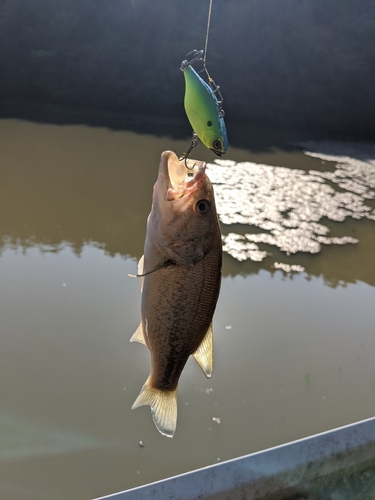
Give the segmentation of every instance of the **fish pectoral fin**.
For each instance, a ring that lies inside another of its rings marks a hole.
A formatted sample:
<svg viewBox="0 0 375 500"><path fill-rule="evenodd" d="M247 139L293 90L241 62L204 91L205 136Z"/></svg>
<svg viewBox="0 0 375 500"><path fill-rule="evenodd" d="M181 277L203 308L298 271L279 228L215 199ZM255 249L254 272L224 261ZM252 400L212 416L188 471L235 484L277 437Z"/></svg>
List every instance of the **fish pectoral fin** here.
<svg viewBox="0 0 375 500"><path fill-rule="evenodd" d="M146 343L144 337L142 326L142 323L141 323L133 335L130 340L130 342L138 342L143 344L146 345Z"/></svg>
<svg viewBox="0 0 375 500"><path fill-rule="evenodd" d="M213 342L212 338L213 332L211 323L201 343L198 348L193 354L195 359L207 378L210 378L212 374L213 362Z"/></svg>
<svg viewBox="0 0 375 500"><path fill-rule="evenodd" d="M143 290L144 279L143 275L144 271L144 255L142 255L138 263L138 275L140 275L142 276L141 285L141 294Z"/></svg>
<svg viewBox="0 0 375 500"><path fill-rule="evenodd" d="M146 405L150 405L152 417L155 424L160 433L168 437L172 438L175 432L177 421L177 388L173 391L162 391L152 387L148 379L142 388L140 393L133 405L132 408L133 409Z"/></svg>
<svg viewBox="0 0 375 500"><path fill-rule="evenodd" d="M142 255L138 263L138 274L141 275L143 274L144 270L144 255Z"/></svg>

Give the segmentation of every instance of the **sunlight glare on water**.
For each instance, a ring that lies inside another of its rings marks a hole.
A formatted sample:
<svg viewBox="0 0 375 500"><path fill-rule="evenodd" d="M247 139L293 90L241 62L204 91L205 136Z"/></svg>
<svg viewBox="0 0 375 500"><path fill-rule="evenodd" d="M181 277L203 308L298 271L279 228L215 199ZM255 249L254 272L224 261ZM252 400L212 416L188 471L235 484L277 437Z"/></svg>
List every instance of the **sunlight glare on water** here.
<svg viewBox="0 0 375 500"><path fill-rule="evenodd" d="M341 245L358 243L358 239L348 236L339 237L329 236L330 229L320 221L325 218L329 220L341 222L350 217L356 219L368 218L375 221L375 210L365 204L366 199L375 199L375 148L365 148L371 155L370 159L362 159L363 151L358 147L348 147L344 150L353 156L338 156L320 153L320 142L303 144L316 152L306 151L310 156L338 162L334 172L308 171L244 162L239 163L229 160L215 160L215 164L209 165L211 179L214 184L219 217L222 223L229 226L235 224L260 228L262 232L239 234L231 232L224 236L224 250L239 261L249 259L260 262L270 254L266 251L260 251L257 243L275 246L288 255L300 252L319 253L322 245ZM323 151L337 148L344 147L339 143L328 144L323 142Z"/></svg>

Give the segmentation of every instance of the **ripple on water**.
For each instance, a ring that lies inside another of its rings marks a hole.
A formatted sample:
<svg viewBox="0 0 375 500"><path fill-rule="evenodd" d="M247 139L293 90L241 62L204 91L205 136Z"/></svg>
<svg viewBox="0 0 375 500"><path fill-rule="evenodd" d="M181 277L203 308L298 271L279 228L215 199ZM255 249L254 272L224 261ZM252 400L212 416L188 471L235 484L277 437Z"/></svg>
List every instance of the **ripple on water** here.
<svg viewBox="0 0 375 500"><path fill-rule="evenodd" d="M260 250L257 243L272 245L288 255L299 252L318 253L323 245L333 245L356 244L358 240L349 236L339 237L331 237L329 228L320 222L325 217L332 221L343 222L349 217L356 219L366 218L375 220L375 210L365 204L365 199L375 199L375 147L348 143L318 142L311 141L302 144L305 154L337 163L334 171L309 171L245 162L239 163L229 160L215 160L215 165L211 165L209 176L215 187L215 193L218 215L221 222L226 225L239 224L255 227L264 231L253 233L249 231L244 235L233 232L223 236L223 250L239 261L248 260L261 261L268 256L269 252Z"/></svg>

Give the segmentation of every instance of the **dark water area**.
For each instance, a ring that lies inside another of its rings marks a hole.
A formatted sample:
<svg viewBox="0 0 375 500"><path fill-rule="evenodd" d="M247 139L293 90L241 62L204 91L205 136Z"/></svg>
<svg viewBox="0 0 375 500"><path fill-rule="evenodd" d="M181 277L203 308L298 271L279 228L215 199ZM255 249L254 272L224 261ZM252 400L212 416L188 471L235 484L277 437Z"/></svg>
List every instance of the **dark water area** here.
<svg viewBox="0 0 375 500"><path fill-rule="evenodd" d="M8 99L48 103L52 106L91 108L104 112L184 119L183 101L184 85L180 65L191 49L204 49L209 2L198 0L164 0L162 4L149 0L123 0L81 2L50 0L31 2L24 0L4 0L0 5L0 28L2 35L0 46L1 100ZM280 127L310 131L312 135L321 134L336 138L352 137L372 141L375 100L372 83L375 76L375 66L372 48L375 41L375 6L373 0L358 0L354 2L335 0L317 1L279 0L238 0L235 4L221 0L215 0L213 4L206 64L212 77L222 89L226 118L234 123L247 123L254 127ZM96 120L94 112L90 119Z"/></svg>
<svg viewBox="0 0 375 500"><path fill-rule="evenodd" d="M42 124L61 125L87 125L91 127L107 128L116 131L129 131L141 134L149 134L159 137L169 137L176 140L191 140L192 130L183 111L176 116L157 114L140 114L136 112L111 111L97 107L84 107L68 105L62 106L57 103L49 103L27 99L5 98L0 102L0 119L18 119ZM326 135L325 131L312 130L307 127L299 128L288 126L250 124L249 120L240 122L234 117L226 116L227 129L230 135L230 142L232 146L253 151L266 151L270 148L270 144L284 150L296 150L290 142L312 139L324 139ZM348 134L331 131L330 138L340 140L358 140L356 134Z"/></svg>
<svg viewBox="0 0 375 500"><path fill-rule="evenodd" d="M169 148L179 154L186 150L190 134L173 139L172 132L158 134L79 124L60 125L7 118L0 120L1 149L0 154L0 421L0 497L9 500L59 500L92 498L126 489L374 416L375 290L374 152L371 144L307 141L315 137L256 129L242 148L231 143L226 160L214 163L211 153L199 145L193 155L208 162L208 174L213 182L224 241L223 285L214 319L214 373L208 381L191 359L180 379L177 432L172 441L158 434L148 408L130 409L149 371L149 352L141 345L128 343L140 319L140 282L127 276L134 272L143 250L146 222L161 152Z"/></svg>

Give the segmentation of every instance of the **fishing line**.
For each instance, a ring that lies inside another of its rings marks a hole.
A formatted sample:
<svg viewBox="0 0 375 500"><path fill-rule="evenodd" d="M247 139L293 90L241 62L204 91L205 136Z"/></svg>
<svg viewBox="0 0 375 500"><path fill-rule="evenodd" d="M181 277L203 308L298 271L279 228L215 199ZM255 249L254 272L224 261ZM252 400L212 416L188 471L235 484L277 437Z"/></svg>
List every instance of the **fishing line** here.
<svg viewBox="0 0 375 500"><path fill-rule="evenodd" d="M205 146L218 156L225 154L228 148L228 142L224 120L223 99L219 87L211 77L207 69L206 64L213 0L209 0L209 6L208 11L204 50L198 50L194 49L187 54L187 59L182 61L180 68L184 75L185 81L185 90L184 105L186 113L193 130L193 137L188 151L181 156L179 160L185 160L185 166L189 169L186 161L192 151L196 146L199 138ZM203 67L200 71L196 72L192 65L198 62L202 63ZM205 73L206 81L198 75L203 72Z"/></svg>
<svg viewBox="0 0 375 500"><path fill-rule="evenodd" d="M207 25L206 34L205 45L203 61L205 67L206 61L207 50L209 33L211 17L212 5L212 1L214 0L210 0L209 8Z"/></svg>
<svg viewBox="0 0 375 500"><path fill-rule="evenodd" d="M206 72L208 80L212 90L213 94L217 93L219 108L220 111L223 117L225 113L222 108L223 98L219 90L219 86L216 85L214 81L211 77L207 69L206 64L208 41L210 27L212 7L213 0L210 0L208 15L207 26L206 31L205 46L202 60L203 64L203 70Z"/></svg>

